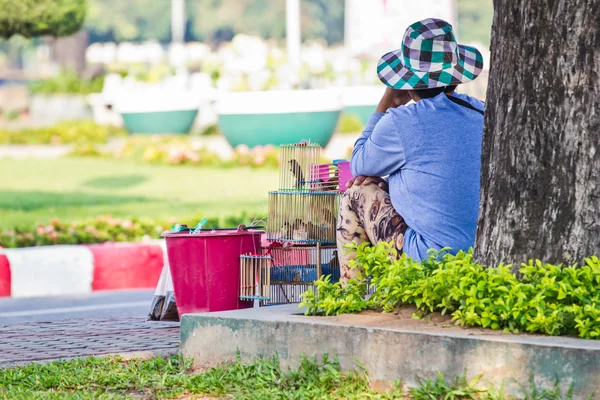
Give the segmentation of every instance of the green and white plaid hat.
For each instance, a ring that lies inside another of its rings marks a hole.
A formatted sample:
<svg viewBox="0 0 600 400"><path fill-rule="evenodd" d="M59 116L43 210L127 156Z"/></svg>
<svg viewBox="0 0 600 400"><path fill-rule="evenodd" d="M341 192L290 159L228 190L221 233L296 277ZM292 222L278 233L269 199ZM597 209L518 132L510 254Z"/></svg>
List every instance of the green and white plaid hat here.
<svg viewBox="0 0 600 400"><path fill-rule="evenodd" d="M474 80L481 72L483 68L483 59L481 54L476 48L457 44L450 24L443 20L430 18L414 23L408 27L404 36L401 49L387 53L380 59L377 70L379 79L386 85L398 90L428 89L460 84Z"/></svg>

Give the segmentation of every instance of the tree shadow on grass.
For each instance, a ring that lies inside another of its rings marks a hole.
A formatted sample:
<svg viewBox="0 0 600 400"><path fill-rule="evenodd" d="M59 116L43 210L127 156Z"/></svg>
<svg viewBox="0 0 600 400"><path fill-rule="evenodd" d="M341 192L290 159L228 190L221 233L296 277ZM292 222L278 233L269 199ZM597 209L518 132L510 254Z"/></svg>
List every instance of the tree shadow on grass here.
<svg viewBox="0 0 600 400"><path fill-rule="evenodd" d="M81 185L92 188L103 189L121 189L133 187L138 185L148 180L148 176L144 175L128 175L124 176L107 176L94 178L87 181Z"/></svg>
<svg viewBox="0 0 600 400"><path fill-rule="evenodd" d="M0 191L0 209L18 211L32 211L47 208L77 207L126 204L126 203L145 202L151 200L141 196L120 196L100 195L77 192L53 192L31 191Z"/></svg>

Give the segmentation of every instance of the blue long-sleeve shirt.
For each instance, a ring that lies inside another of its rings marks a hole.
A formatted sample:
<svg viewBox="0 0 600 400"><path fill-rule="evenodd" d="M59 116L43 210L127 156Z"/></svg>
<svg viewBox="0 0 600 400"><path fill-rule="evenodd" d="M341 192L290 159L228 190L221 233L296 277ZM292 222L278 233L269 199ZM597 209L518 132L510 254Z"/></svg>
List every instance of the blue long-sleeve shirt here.
<svg viewBox="0 0 600 400"><path fill-rule="evenodd" d="M393 206L404 219L409 227L405 234L403 251L417 261L426 258L428 249L452 248L452 253L468 249L474 245L479 208L480 163L483 128L483 117L480 113L450 101L444 93L433 98L421 100L413 104L390 109L385 113L376 113L371 116L360 138L356 141L351 160L351 168L354 176L388 176L389 192ZM454 93L454 97L464 100L480 110L484 110L484 103L467 95Z"/></svg>

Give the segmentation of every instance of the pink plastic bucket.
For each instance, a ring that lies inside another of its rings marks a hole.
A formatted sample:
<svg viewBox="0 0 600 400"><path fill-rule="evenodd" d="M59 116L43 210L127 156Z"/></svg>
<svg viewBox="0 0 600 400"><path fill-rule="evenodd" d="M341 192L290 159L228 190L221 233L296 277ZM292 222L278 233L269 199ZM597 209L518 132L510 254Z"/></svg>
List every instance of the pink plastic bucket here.
<svg viewBox="0 0 600 400"><path fill-rule="evenodd" d="M243 225L236 230L207 230L200 233L164 233L176 300L179 316L190 313L224 311L251 307L252 303L239 300L240 266L239 258L241 254L254 253L260 253L262 231L252 230L247 230Z"/></svg>

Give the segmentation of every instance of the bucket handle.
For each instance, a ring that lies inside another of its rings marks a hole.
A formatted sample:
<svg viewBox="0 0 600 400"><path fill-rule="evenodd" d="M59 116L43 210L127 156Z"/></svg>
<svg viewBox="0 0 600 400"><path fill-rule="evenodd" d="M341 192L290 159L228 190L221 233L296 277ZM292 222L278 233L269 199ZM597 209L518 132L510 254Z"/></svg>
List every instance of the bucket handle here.
<svg viewBox="0 0 600 400"><path fill-rule="evenodd" d="M240 224L237 229L238 232L251 230L252 229L264 229L264 227L262 226L251 226L247 227L246 225L242 224Z"/></svg>

